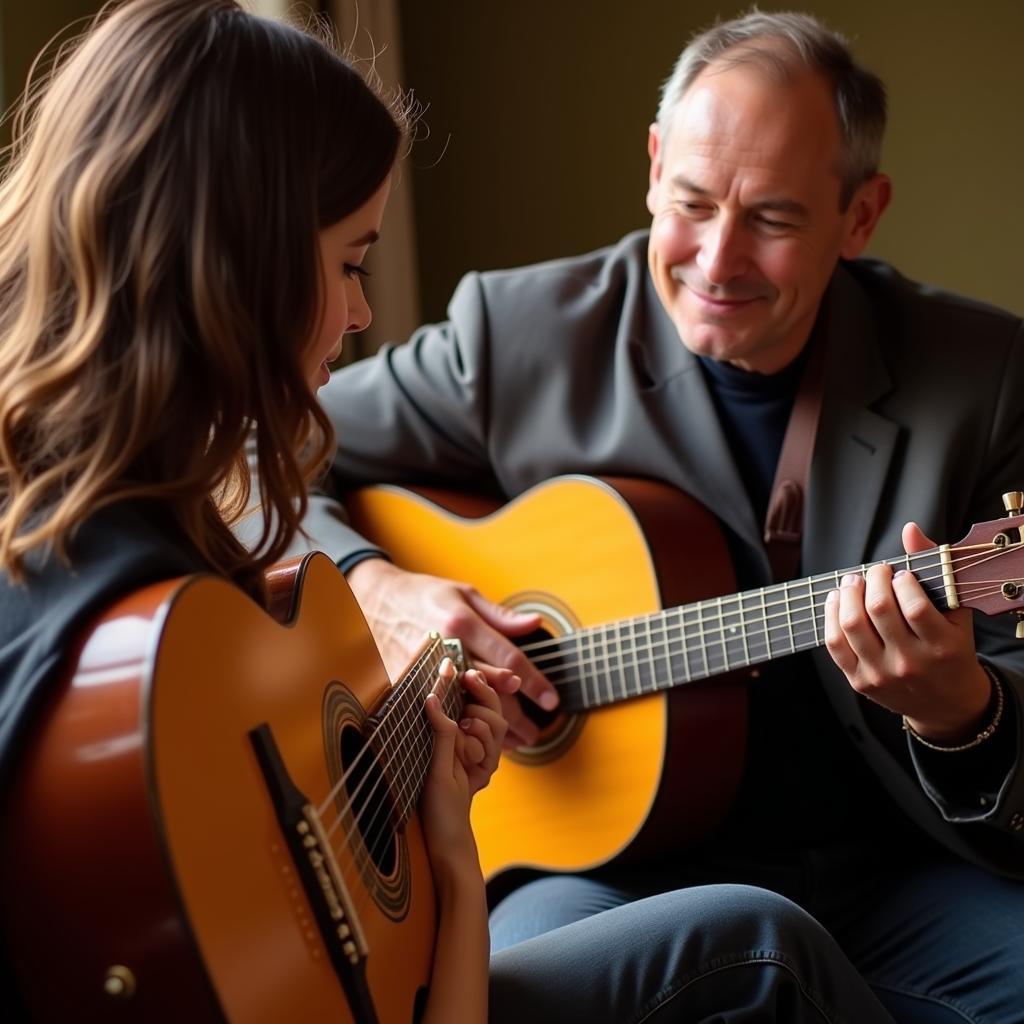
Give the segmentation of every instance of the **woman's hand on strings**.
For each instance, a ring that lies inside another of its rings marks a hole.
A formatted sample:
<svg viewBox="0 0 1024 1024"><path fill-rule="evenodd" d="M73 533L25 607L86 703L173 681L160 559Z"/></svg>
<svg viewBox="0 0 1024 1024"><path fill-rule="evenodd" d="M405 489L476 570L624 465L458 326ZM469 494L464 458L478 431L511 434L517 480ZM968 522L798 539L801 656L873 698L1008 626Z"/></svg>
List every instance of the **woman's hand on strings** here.
<svg viewBox="0 0 1024 1024"><path fill-rule="evenodd" d="M476 849L469 822L469 810L473 795L487 785L498 763L507 725L500 712L500 700L481 672L469 669L462 678L469 699L458 724L446 715L438 691L444 693L454 680L455 670L450 660L444 659L435 691L426 697L425 711L434 734L434 748L422 796L421 809L424 832L435 875L443 872L443 865L471 860L478 871Z"/></svg>

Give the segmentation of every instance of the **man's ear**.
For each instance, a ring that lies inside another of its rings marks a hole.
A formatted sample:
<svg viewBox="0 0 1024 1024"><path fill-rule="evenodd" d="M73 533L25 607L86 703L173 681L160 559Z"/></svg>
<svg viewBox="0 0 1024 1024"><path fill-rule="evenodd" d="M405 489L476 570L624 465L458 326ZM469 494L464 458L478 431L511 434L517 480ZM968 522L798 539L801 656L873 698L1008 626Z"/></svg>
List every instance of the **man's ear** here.
<svg viewBox="0 0 1024 1024"><path fill-rule="evenodd" d="M847 214L846 236L841 251L841 256L845 259L852 259L860 255L866 247L881 217L891 200L892 194L891 178L883 174L876 174L863 183L856 191L848 207Z"/></svg>
<svg viewBox="0 0 1024 1024"><path fill-rule="evenodd" d="M653 123L649 126L648 145L648 154L650 159L649 186L646 198L646 206L653 217L657 208L656 195L661 175L661 142L659 128L657 123Z"/></svg>

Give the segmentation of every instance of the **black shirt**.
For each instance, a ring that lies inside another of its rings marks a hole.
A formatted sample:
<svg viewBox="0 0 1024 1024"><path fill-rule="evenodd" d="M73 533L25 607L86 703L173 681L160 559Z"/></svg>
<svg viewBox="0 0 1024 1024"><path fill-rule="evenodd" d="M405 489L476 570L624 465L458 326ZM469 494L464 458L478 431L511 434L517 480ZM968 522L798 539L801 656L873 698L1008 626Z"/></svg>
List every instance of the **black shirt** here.
<svg viewBox="0 0 1024 1024"><path fill-rule="evenodd" d="M760 850L787 853L807 848L905 833L911 827L841 727L823 689L810 654L803 652L764 664L749 686L749 729L746 766L737 799L721 834L722 841L755 841ZM750 372L702 357L698 358L741 477L759 522L763 523L787 425L806 360L806 351L791 364L772 376ZM735 558L740 590L759 586L762 581L743 577L743 559Z"/></svg>

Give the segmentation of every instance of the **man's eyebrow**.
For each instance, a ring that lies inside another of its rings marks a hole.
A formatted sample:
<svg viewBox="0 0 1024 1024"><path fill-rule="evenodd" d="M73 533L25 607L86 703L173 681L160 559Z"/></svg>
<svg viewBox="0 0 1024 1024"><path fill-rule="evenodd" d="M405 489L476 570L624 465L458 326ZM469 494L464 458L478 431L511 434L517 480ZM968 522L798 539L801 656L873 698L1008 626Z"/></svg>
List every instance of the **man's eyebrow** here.
<svg viewBox="0 0 1024 1024"><path fill-rule="evenodd" d="M373 244L379 240L379 235L377 231L372 229L359 238L349 243L349 247L353 248L357 248Z"/></svg>
<svg viewBox="0 0 1024 1024"><path fill-rule="evenodd" d="M759 201L754 205L756 209L761 209L790 214L794 216L806 218L808 214L807 207L793 199L769 197ZM671 183L674 189L688 192L701 197L711 197L710 191L682 175L677 175L672 178Z"/></svg>
<svg viewBox="0 0 1024 1024"><path fill-rule="evenodd" d="M808 210L804 205L794 200L782 198L770 198L759 201L755 204L757 209L761 209L790 214L794 216L805 218L808 216Z"/></svg>
<svg viewBox="0 0 1024 1024"><path fill-rule="evenodd" d="M683 175L676 175L671 179L671 183L674 189L687 191L702 196L710 196L710 191L698 185Z"/></svg>

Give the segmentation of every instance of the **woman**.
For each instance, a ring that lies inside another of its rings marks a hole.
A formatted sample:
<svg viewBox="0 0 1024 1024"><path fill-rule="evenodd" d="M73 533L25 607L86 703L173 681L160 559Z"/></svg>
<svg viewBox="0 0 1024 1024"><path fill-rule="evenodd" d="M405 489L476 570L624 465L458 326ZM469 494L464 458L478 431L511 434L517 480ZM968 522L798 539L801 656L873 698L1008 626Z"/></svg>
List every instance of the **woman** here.
<svg viewBox="0 0 1024 1024"><path fill-rule="evenodd" d="M0 191L0 768L6 780L16 769L22 741L83 624L116 598L148 583L195 572L221 574L259 602L266 601L262 576L291 542L306 507L306 485L332 448L331 426L314 398L341 349L342 334L366 328L371 315L361 289L362 263L378 233L403 132L401 111L389 110L351 67L310 34L245 13L233 0L134 0L103 11L81 42L19 109L11 157ZM425 709L437 739L423 797L424 831L439 897L441 939L425 1021L484 1021L486 1014L487 931L482 881L467 817L470 798L494 770L504 730L496 696L479 674L466 673L470 704L458 730L431 696ZM261 504L270 511L253 551L237 541L230 526L250 500L245 444L257 463Z"/></svg>

